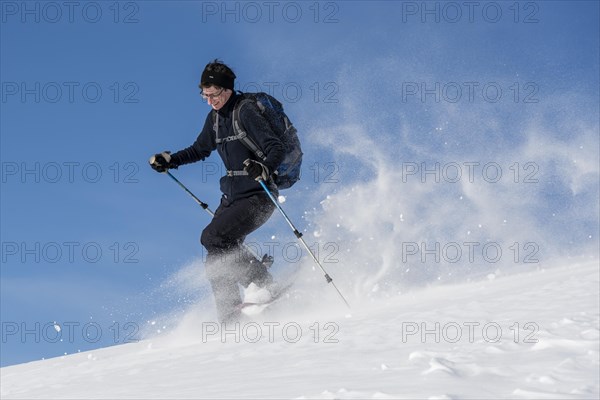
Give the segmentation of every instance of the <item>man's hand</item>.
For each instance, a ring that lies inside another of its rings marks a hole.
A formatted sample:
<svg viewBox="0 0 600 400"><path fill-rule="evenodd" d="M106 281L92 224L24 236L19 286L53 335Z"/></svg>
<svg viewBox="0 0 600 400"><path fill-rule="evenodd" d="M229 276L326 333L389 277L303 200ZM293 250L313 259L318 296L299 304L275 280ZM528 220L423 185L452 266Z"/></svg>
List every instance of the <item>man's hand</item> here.
<svg viewBox="0 0 600 400"><path fill-rule="evenodd" d="M160 172L165 172L169 169L176 169L178 166L171 161L170 151L164 151L164 152L151 156L149 160L150 165L155 171Z"/></svg>
<svg viewBox="0 0 600 400"><path fill-rule="evenodd" d="M244 169L248 174L249 176L257 181L263 180L264 181L268 181L270 174L269 169L263 164L254 160L248 159L244 161Z"/></svg>

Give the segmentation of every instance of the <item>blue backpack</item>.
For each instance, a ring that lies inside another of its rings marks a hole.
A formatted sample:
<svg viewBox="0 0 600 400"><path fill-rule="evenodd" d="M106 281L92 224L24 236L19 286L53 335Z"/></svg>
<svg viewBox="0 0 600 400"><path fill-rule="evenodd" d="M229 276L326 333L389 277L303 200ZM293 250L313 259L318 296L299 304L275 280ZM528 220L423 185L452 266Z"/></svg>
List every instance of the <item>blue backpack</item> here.
<svg viewBox="0 0 600 400"><path fill-rule="evenodd" d="M272 96L263 92L256 93L240 93L241 98L236 105L233 112L233 126L235 134L235 138L240 140L245 146L255 154L258 159L263 161L267 158L264 153L245 132L240 117L240 110L245 104L252 103L256 105L263 116L269 124L274 133L280 137L283 143L285 150L285 155L283 160L279 166L273 174L273 178L275 183L279 189L286 189L291 187L300 179L302 159L303 154L298 136L297 131L285 113L282 104Z"/></svg>

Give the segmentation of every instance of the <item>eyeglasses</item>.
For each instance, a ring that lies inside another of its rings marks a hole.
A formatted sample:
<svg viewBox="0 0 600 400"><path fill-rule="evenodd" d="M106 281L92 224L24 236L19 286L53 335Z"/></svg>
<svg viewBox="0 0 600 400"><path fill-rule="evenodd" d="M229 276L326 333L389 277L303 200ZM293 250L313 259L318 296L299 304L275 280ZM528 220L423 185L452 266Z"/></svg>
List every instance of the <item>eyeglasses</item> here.
<svg viewBox="0 0 600 400"><path fill-rule="evenodd" d="M221 89L214 93L210 94L206 94L203 92L201 92L201 95L204 100L207 101L208 99L213 100L214 100L221 95L224 89L225 88L221 88Z"/></svg>

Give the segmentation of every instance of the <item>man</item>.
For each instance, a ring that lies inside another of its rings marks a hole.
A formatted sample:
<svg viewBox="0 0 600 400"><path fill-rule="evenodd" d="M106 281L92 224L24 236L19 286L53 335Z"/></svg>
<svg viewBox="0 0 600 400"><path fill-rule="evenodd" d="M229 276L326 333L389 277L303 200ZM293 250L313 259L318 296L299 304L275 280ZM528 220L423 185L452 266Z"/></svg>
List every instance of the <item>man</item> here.
<svg viewBox="0 0 600 400"><path fill-rule="evenodd" d="M210 155L212 151L217 150L227 170L227 174L220 179L220 188L223 194L213 219L202 232L201 243L207 249L206 274L212 288L219 318L223 322L234 321L239 317L241 300L238 283L245 287L253 282L260 287L268 287L273 280L264 263L256 259L243 245L246 236L264 224L272 214L275 207L258 182L261 178L276 197L277 189L270 174L277 169L285 154L284 145L254 104L247 104L240 108L240 120L247 133L267 157L260 163L254 154L240 140L236 140L232 122L233 109L241 98L234 90L235 73L218 59L207 64L202 74L200 83L201 95L213 109L206 117L203 129L192 145L173 154L165 151L150 158L151 167L158 172L203 160Z"/></svg>

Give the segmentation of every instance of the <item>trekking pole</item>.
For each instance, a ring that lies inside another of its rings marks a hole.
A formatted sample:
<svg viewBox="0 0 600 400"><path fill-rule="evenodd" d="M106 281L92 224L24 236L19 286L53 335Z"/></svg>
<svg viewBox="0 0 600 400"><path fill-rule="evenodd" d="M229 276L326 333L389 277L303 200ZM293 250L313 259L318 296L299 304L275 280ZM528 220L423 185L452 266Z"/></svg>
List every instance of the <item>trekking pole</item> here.
<svg viewBox="0 0 600 400"><path fill-rule="evenodd" d="M203 202L199 199L184 185L175 177L167 170L166 169L166 174L171 178L190 195L198 204L212 216L214 217L214 212L213 212L208 208L208 204L207 204Z"/></svg>
<svg viewBox="0 0 600 400"><path fill-rule="evenodd" d="M335 284L332 279L303 239L302 233L298 231L286 214L272 194L267 187L262 179L259 179L258 181L271 200L283 216L292 230L294 234L304 246L309 253L316 264L317 264L324 274L327 283L331 283L348 308L350 308L349 304L345 298Z"/></svg>

